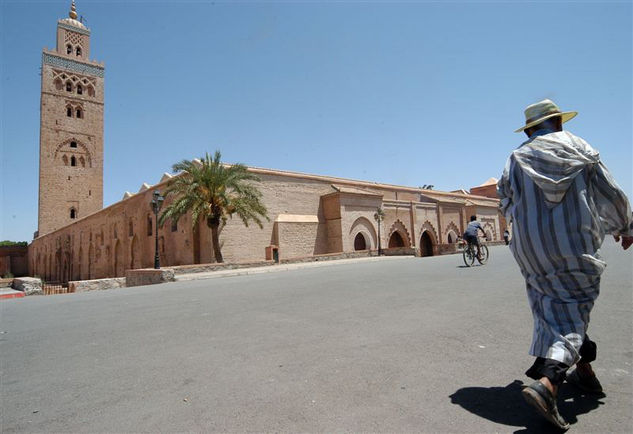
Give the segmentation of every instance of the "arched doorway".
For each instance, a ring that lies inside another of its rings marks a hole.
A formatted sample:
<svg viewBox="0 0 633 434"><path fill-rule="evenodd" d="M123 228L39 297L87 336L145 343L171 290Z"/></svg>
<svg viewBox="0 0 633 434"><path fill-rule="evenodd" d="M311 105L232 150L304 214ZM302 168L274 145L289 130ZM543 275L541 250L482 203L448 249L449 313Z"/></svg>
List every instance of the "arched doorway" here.
<svg viewBox="0 0 633 434"><path fill-rule="evenodd" d="M397 232L393 232L389 240L388 244L388 248L394 248L405 247L405 243L402 237L399 232L395 231Z"/></svg>
<svg viewBox="0 0 633 434"><path fill-rule="evenodd" d="M447 239L449 244L453 244L453 243L457 242L457 236L455 232L451 230L452 231L449 231L447 235Z"/></svg>
<svg viewBox="0 0 633 434"><path fill-rule="evenodd" d="M367 250L367 242L364 235L360 232L356 235L356 236L354 240L354 250L357 251Z"/></svg>
<svg viewBox="0 0 633 434"><path fill-rule="evenodd" d="M421 236L419 246L420 244L420 252L421 256L433 256L433 243L431 238L427 231L424 231Z"/></svg>
<svg viewBox="0 0 633 434"><path fill-rule="evenodd" d="M360 217L355 220L350 229L350 240L355 251L362 250L370 250L377 247L377 239L376 230L370 220L365 217Z"/></svg>

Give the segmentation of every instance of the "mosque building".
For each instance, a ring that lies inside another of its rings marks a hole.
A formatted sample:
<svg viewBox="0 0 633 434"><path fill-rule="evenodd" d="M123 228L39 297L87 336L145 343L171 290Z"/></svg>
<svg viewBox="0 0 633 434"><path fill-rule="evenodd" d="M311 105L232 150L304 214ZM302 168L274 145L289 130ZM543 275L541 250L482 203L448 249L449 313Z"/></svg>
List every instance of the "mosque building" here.
<svg viewBox="0 0 633 434"><path fill-rule="evenodd" d="M57 282L124 276L125 270L153 267L156 230L158 234L161 266L173 266L214 262L210 230L203 222L193 231L190 215L158 227L151 205L153 191L163 192L173 175L165 173L160 182L154 185L143 184L136 193L126 193L120 201L103 209L104 64L90 60L90 30L78 19L74 0L68 17L57 21L57 48L42 53L38 229L28 251L29 274ZM465 229L470 215L476 214L490 240L498 241L506 226L498 211L498 201L489 182L472 190L473 194L463 191L449 192L253 167L247 168L261 179L256 184L271 221L264 221L262 230L256 225L244 226L239 218L229 219L220 234L221 249L226 262L285 261L335 254L374 255L380 244L387 254L413 254L425 256L454 252L457 241ZM380 227L373 217L379 207L385 214Z"/></svg>

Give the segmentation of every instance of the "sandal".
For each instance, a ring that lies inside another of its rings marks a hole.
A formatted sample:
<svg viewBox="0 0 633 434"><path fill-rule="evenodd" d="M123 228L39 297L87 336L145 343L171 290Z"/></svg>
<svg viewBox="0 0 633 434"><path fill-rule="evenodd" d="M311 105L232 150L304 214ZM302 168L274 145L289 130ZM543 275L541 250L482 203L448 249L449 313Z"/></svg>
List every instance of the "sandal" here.
<svg viewBox="0 0 633 434"><path fill-rule="evenodd" d="M603 389L601 384L595 375L584 376L579 373L577 369L567 374L566 379L567 382L588 393L595 394L603 394Z"/></svg>
<svg viewBox="0 0 633 434"><path fill-rule="evenodd" d="M559 413L557 408L556 399L541 381L535 381L535 382L526 387L522 390L522 394L527 403L532 406L551 423L560 429L565 430L569 429L570 425L569 423L565 421Z"/></svg>

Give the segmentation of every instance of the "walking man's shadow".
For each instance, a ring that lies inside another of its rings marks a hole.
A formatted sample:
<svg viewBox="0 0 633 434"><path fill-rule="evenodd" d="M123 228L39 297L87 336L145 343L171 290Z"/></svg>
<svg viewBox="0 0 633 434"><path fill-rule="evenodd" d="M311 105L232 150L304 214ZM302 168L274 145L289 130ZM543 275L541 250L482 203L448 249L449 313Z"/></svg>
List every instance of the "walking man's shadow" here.
<svg viewBox="0 0 633 434"><path fill-rule="evenodd" d="M504 387L470 387L460 389L450 396L452 404L457 404L472 413L496 423L519 427L515 433L559 433L560 431L548 422L524 401L521 395L521 391L524 386L521 381L516 380ZM572 386L565 383L559 390L558 405L560 414L571 424L577 423L577 415L587 413L603 404L599 399L605 396L584 394Z"/></svg>

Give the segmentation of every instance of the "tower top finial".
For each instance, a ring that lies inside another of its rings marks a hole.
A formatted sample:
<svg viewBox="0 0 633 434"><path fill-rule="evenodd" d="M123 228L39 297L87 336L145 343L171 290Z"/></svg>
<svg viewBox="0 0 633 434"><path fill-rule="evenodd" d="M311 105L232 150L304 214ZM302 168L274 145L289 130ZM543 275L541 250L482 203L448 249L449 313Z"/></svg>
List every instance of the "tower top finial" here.
<svg viewBox="0 0 633 434"><path fill-rule="evenodd" d="M71 9L69 13L69 17L73 19L77 19L77 15L78 17L76 10L75 2L76 1L72 0Z"/></svg>

